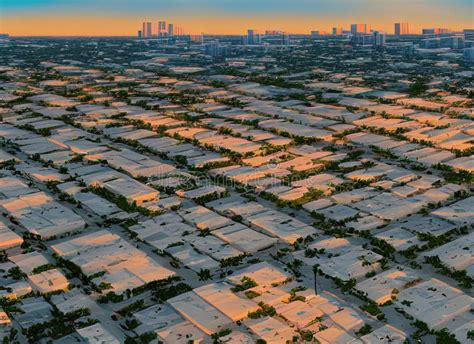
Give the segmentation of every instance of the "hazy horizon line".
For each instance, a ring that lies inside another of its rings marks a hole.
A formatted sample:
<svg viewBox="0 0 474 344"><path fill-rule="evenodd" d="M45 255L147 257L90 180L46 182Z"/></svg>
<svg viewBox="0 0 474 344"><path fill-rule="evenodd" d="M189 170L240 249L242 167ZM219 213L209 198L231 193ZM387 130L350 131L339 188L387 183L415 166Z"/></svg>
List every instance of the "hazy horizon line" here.
<svg viewBox="0 0 474 344"><path fill-rule="evenodd" d="M98 38L102 37L107 38L138 38L136 34L134 35L130 34L126 35L12 35L7 32L0 32L0 34L4 34L9 36L9 38L26 38L30 37L35 38L42 38L40 37L49 38L65 38L69 37L74 38L74 37L87 38ZM178 35L167 37L168 36L160 37L141 38L141 40L153 40L166 39L175 37L186 36L247 36L247 33L238 34L236 33L221 34L217 33L206 33L194 34L188 34ZM307 33L295 33L282 31L289 35L304 36L311 36L311 32ZM410 33L400 36L423 36L423 33ZM447 34L458 33L463 33L463 30L473 30L471 29L464 29L460 30L453 30ZM322 33L321 36L329 36L340 37L344 35L335 35L331 33ZM396 34L387 32L385 33L389 36L397 36ZM376 31L384 31L382 30L373 30Z"/></svg>

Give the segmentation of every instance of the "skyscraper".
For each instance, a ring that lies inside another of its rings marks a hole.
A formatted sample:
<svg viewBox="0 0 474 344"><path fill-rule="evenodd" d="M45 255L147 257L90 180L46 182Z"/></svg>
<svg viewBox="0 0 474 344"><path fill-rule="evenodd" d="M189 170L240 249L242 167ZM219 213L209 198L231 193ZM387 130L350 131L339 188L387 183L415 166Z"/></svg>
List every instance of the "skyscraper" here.
<svg viewBox="0 0 474 344"><path fill-rule="evenodd" d="M184 35L184 31L182 27L176 26L174 28L174 35L176 36L180 36Z"/></svg>
<svg viewBox="0 0 474 344"><path fill-rule="evenodd" d="M383 46L385 45L386 39L386 33L381 31L374 31L373 35L374 39L374 46L378 47Z"/></svg>
<svg viewBox="0 0 474 344"><path fill-rule="evenodd" d="M143 22L142 33L142 37L145 38L150 38L152 35L152 23L150 22Z"/></svg>
<svg viewBox="0 0 474 344"><path fill-rule="evenodd" d="M343 28L341 27L334 27L332 30L332 34L338 36L342 35L343 33Z"/></svg>
<svg viewBox="0 0 474 344"><path fill-rule="evenodd" d="M247 32L247 44L254 44L253 39L254 41L254 30L252 29L248 29Z"/></svg>
<svg viewBox="0 0 474 344"><path fill-rule="evenodd" d="M208 43L204 46L205 50L205 54L210 56L215 57L225 56L227 52L227 47L220 45L219 42L212 42Z"/></svg>
<svg viewBox="0 0 474 344"><path fill-rule="evenodd" d="M174 24L170 23L168 25L168 36L172 37L173 35L174 37Z"/></svg>
<svg viewBox="0 0 474 344"><path fill-rule="evenodd" d="M409 33L409 27L408 23L395 23L394 26L394 31L395 35L399 36L402 35L408 35Z"/></svg>
<svg viewBox="0 0 474 344"><path fill-rule="evenodd" d="M261 44L261 35L256 30L252 29L248 29L247 38L247 43L250 44Z"/></svg>
<svg viewBox="0 0 474 344"><path fill-rule="evenodd" d="M168 33L167 25L166 21L158 21L158 26L157 35L160 36L166 36Z"/></svg>
<svg viewBox="0 0 474 344"><path fill-rule="evenodd" d="M351 34L355 35L360 34L365 34L370 33L371 29L371 26L367 24L351 24Z"/></svg>

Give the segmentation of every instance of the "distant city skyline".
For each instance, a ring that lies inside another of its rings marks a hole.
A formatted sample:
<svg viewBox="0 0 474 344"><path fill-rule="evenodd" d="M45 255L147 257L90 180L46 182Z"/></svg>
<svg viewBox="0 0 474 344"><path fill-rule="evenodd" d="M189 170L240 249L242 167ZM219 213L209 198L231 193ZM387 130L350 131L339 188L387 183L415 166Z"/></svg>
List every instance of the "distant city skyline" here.
<svg viewBox="0 0 474 344"><path fill-rule="evenodd" d="M409 23L410 33L420 33L423 28L441 27L456 30L474 27L474 9L471 0L421 0L417 1L401 0L289 0L178 0L168 1L136 0L132 2L124 0L104 0L100 1L84 0L79 3L60 0L2 0L0 11L0 31L14 35L89 35L93 36L110 35L135 35L142 22L155 22L163 18L186 27L189 34L246 34L248 27L261 31L274 29L296 34L308 34L315 30L331 32L333 27L342 27L348 31L352 23L367 23L375 30L382 30L390 33L394 33L394 23Z"/></svg>

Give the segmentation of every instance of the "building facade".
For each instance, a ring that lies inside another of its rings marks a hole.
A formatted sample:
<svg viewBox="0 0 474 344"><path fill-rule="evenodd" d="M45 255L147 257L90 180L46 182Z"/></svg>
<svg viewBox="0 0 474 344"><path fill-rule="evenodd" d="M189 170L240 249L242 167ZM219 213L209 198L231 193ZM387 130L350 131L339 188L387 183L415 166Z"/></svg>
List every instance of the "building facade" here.
<svg viewBox="0 0 474 344"><path fill-rule="evenodd" d="M394 26L394 31L395 35L399 36L402 35L408 35L409 33L409 24L407 23L395 23Z"/></svg>

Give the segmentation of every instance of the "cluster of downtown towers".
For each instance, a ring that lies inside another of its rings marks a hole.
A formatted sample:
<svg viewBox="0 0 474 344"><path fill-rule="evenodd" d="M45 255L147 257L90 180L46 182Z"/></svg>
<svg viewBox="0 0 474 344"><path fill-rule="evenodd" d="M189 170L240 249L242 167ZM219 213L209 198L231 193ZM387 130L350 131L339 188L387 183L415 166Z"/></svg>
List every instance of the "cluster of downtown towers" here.
<svg viewBox="0 0 474 344"><path fill-rule="evenodd" d="M163 37L179 36L184 34L183 28L176 26L172 23L168 23L165 21L158 21L154 26L152 22L143 22L142 26L142 30L138 31L139 38Z"/></svg>

